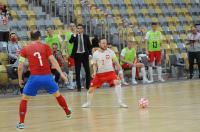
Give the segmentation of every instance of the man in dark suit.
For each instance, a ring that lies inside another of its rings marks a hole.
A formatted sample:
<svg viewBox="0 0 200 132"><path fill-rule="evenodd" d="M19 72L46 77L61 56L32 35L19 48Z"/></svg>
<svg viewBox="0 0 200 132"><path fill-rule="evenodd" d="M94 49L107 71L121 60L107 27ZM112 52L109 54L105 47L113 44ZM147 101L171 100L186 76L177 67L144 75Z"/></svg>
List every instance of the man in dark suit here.
<svg viewBox="0 0 200 132"><path fill-rule="evenodd" d="M84 70L85 68L86 78L86 89L89 89L90 85L91 76L90 75L89 61L89 57L91 54L91 45L90 41L89 36L83 33L84 31L83 25L82 24L78 24L77 26L77 30L76 32L72 34L71 39L69 41L70 43L74 43L74 46L72 52L71 57L73 57L75 61L75 65L76 81L78 91L81 91L80 73L81 68L81 64L83 64Z"/></svg>

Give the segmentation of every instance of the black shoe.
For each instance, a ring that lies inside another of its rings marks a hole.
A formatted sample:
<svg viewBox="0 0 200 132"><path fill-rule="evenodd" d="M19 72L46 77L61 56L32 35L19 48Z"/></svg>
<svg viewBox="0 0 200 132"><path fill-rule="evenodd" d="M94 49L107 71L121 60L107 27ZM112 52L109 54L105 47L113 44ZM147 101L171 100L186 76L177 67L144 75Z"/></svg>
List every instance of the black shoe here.
<svg viewBox="0 0 200 132"><path fill-rule="evenodd" d="M189 79L192 79L193 78L193 74L192 76L191 74Z"/></svg>
<svg viewBox="0 0 200 132"><path fill-rule="evenodd" d="M23 89L25 88L20 88L20 93L23 94Z"/></svg>
<svg viewBox="0 0 200 132"><path fill-rule="evenodd" d="M77 92L81 92L81 89L77 89Z"/></svg>
<svg viewBox="0 0 200 132"><path fill-rule="evenodd" d="M199 78L200 80L200 76L199 74Z"/></svg>

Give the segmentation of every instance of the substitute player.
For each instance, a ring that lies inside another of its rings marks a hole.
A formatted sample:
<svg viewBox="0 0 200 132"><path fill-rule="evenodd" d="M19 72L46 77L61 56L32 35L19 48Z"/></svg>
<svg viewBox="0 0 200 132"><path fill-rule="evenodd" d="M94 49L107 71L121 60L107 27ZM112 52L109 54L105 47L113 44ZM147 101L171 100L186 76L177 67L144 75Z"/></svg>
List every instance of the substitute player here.
<svg viewBox="0 0 200 132"><path fill-rule="evenodd" d="M49 48L53 48L53 43L57 43L58 45L58 51L59 49L62 53L64 51L62 51L64 46L63 45L63 41L60 35L55 33L50 26L49 28L48 26L47 31L47 37L45 39L45 43L51 47Z"/></svg>
<svg viewBox="0 0 200 132"><path fill-rule="evenodd" d="M73 76L75 65L74 58L71 57L72 52L74 45L74 43L70 43L69 40L70 40L72 35L74 34L72 33L75 33L77 29L75 24L73 23L72 22L69 26L69 30L70 31L66 32L65 37L65 42L67 42L67 47L66 45L67 49L67 53L66 51L67 55L68 64L69 72L68 76L69 80L69 86L70 84L69 88L72 89L74 89L74 85L76 83L72 81L74 81L74 76L73 78L74 74Z"/></svg>
<svg viewBox="0 0 200 132"><path fill-rule="evenodd" d="M71 115L71 111L68 108L67 104L63 96L60 94L58 85L55 82L51 74L49 60L51 63L56 69L60 74L61 78L65 81L67 81L66 77L61 70L61 69L58 63L52 54L52 52L49 46L45 44L43 44L40 40L41 35L39 31L35 31L37 32L31 32L31 37L33 41L27 46L23 48L20 54L19 64L18 71L18 75L19 83L20 87L23 87L23 83L24 83L22 79L23 67L26 58L29 62L29 66L31 74L30 78L29 79L24 88L22 98L20 103L19 112L20 120L16 127L19 129L24 129L24 122L27 109L27 103L30 96L35 96L37 95L37 91L41 88L45 88L48 92L49 94L53 94L56 98L59 104L63 109L65 111L67 119L68 117L69 119Z"/></svg>
<svg viewBox="0 0 200 132"><path fill-rule="evenodd" d="M122 72L121 67L115 54L111 49L107 48L107 43L106 39L101 39L99 43L100 48L96 51L94 52L93 57L93 71L94 71L93 75L93 79L91 83L91 86L88 91L87 96L87 102L81 106L84 108L86 108L90 106L95 89L101 87L102 84L106 82L109 83L110 86L115 86L115 91L117 96L118 102L120 107L126 108L127 106L122 102L122 98L121 85L120 80L118 80L118 78L113 67L113 63L115 63L118 69L120 75Z"/></svg>
<svg viewBox="0 0 200 132"><path fill-rule="evenodd" d="M151 66L149 67L150 81L151 82L153 82L153 70L152 65L153 67L154 60L156 60L157 64L158 80L162 82L164 82L164 78L163 80L162 75L161 58L161 48L162 40L162 36L161 32L157 30L157 23L154 23L153 21L152 26L152 30L151 30L147 32L145 37L147 48L146 48L148 56L149 54L149 59Z"/></svg>
<svg viewBox="0 0 200 132"><path fill-rule="evenodd" d="M137 82L135 79L136 73L136 67L141 68L141 70L143 78L143 83L149 83L151 82L147 79L146 74L145 68L143 63L140 62L136 55L136 51L134 47L133 46L133 41L128 41L127 47L124 48L121 52L121 56L120 56L122 67L124 70L129 69L131 69L132 77L132 83L133 85L138 83Z"/></svg>

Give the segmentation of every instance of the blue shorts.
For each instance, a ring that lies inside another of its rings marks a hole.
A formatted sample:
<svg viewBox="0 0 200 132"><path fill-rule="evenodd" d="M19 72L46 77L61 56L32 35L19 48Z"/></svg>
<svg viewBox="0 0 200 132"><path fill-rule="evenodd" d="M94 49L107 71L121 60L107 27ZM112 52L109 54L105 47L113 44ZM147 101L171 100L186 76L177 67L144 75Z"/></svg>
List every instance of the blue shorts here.
<svg viewBox="0 0 200 132"><path fill-rule="evenodd" d="M50 74L46 75L31 75L23 90L23 93L26 95L31 96L35 96L37 95L37 91L41 89L43 89L48 90L46 91L50 94L53 94L57 92L59 89L58 85L56 83L53 78L54 77Z"/></svg>

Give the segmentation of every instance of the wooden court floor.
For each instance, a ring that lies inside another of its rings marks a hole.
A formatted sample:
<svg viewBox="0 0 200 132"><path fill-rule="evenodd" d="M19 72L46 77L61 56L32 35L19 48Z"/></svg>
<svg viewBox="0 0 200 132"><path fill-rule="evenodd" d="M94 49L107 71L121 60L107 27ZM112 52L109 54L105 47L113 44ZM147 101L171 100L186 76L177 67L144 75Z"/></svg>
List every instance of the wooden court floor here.
<svg viewBox="0 0 200 132"><path fill-rule="evenodd" d="M95 94L92 107L89 109L83 109L79 106L85 101L86 93L68 92L63 93L67 99L70 105L73 109L73 118L67 121L64 117L64 113L56 103L56 101L52 96L46 95L40 95L34 98L32 98L28 104L29 106L25 124L26 130L16 130L15 126L18 119L18 105L20 97L8 98L4 98L0 99L0 132L13 132L17 131L30 132L200 132L200 80L195 80L191 81L184 81L154 84L123 87L124 102L130 107L128 109L118 108L115 99L114 89L110 88L98 89ZM150 103L150 107L146 109L142 110L138 108L137 101L140 97L145 97L149 99Z"/></svg>

